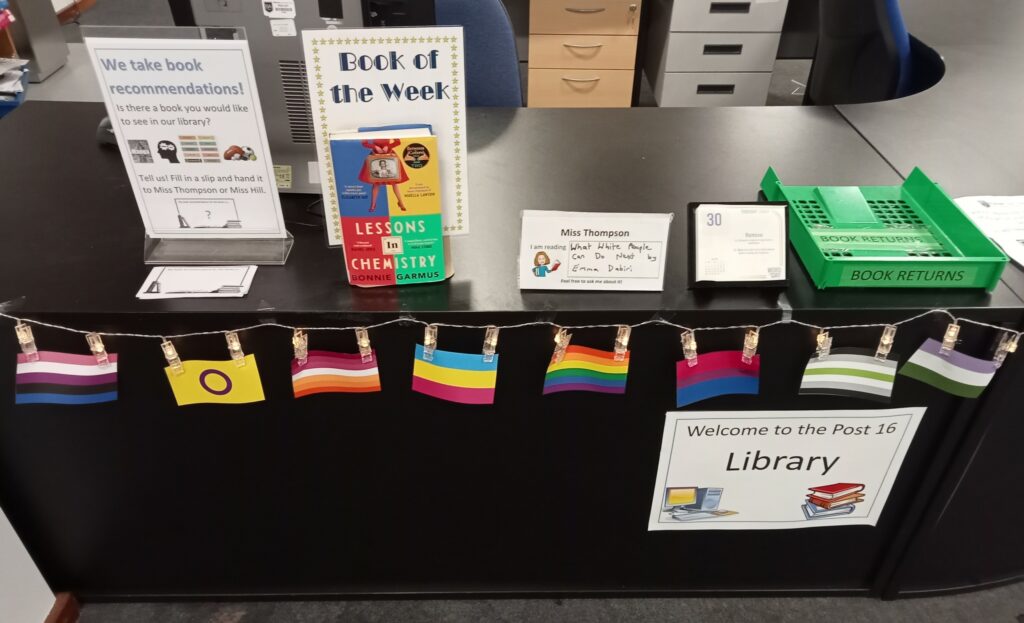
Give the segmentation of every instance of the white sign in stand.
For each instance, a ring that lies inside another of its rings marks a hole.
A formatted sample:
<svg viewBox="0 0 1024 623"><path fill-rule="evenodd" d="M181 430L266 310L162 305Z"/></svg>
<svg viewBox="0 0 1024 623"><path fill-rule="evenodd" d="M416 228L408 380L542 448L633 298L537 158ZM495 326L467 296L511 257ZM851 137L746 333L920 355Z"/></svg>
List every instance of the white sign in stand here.
<svg viewBox="0 0 1024 623"><path fill-rule="evenodd" d="M341 215L330 147L330 134L354 131L362 128L411 124L430 124L438 143L444 236L469 235L470 229L467 161L468 155L465 123L466 99L463 50L463 29L459 27L309 30L302 32L317 146L320 180L323 186L325 216L329 245L342 245Z"/></svg>
<svg viewBox="0 0 1024 623"><path fill-rule="evenodd" d="M41 622L46 619L54 605L55 597L6 517L0 509L0 620L9 621Z"/></svg>
<svg viewBox="0 0 1024 623"><path fill-rule="evenodd" d="M649 530L720 530L789 529L846 525L876 525L926 408L920 407L881 410L702 412L668 412L649 520Z"/></svg>
<svg viewBox="0 0 1024 623"><path fill-rule="evenodd" d="M85 42L97 74L112 127L145 225L147 263L283 264L292 241L285 228L247 41L235 40L86 37Z"/></svg>
<svg viewBox="0 0 1024 623"><path fill-rule="evenodd" d="M518 266L519 288L526 290L594 290L663 291L668 247L668 237L673 214L631 213L598 213L524 210L522 214L522 228Z"/></svg>

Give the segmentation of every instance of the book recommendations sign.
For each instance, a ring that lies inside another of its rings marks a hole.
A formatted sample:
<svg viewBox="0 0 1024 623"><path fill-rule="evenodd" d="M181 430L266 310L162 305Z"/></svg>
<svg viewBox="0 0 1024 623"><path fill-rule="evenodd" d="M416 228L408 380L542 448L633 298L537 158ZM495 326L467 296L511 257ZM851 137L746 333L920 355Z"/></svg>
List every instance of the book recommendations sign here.
<svg viewBox="0 0 1024 623"><path fill-rule="evenodd" d="M898 409L796 412L668 412L649 522L649 530L710 530L787 529L844 525L876 525L925 409L920 407Z"/></svg>

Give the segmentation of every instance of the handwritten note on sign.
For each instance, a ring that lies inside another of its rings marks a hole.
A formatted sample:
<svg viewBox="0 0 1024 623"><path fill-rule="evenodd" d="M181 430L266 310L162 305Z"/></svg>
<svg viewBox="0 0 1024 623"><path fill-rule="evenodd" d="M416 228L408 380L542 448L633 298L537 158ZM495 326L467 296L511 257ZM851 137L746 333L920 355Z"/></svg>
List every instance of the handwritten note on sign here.
<svg viewBox="0 0 1024 623"><path fill-rule="evenodd" d="M523 211L522 233L519 262L519 281L521 289L555 290L560 289L658 291L663 289L669 229L673 214L594 213L531 211Z"/></svg>

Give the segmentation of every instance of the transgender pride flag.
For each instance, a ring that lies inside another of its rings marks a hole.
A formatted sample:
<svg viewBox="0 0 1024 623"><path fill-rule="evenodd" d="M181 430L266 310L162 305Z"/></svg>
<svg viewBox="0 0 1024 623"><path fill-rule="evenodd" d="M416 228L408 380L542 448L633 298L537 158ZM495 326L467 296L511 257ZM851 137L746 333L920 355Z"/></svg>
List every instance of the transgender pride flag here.
<svg viewBox="0 0 1024 623"><path fill-rule="evenodd" d="M750 364L742 362L743 351L717 351L699 355L696 365L691 367L686 360L677 362L677 407L682 407L717 396L739 394L754 395L759 394L760 355L754 355Z"/></svg>
<svg viewBox="0 0 1024 623"><path fill-rule="evenodd" d="M117 399L117 354L108 354L109 365L99 366L94 355L81 355L39 350L37 361L29 362L24 354L17 354L15 404L56 404L79 405L113 401Z"/></svg>

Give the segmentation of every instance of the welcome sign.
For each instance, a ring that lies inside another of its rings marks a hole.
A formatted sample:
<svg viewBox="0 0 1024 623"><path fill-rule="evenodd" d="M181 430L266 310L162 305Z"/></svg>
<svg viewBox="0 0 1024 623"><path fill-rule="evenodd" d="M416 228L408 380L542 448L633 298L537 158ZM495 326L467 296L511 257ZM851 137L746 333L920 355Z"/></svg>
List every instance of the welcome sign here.
<svg viewBox="0 0 1024 623"><path fill-rule="evenodd" d="M876 525L925 410L924 406L904 409L796 412L676 412L667 414L658 471L649 520L649 530L702 530L789 529L844 525Z"/></svg>
<svg viewBox="0 0 1024 623"><path fill-rule="evenodd" d="M467 157L465 133L465 93L463 51L463 31L461 27L434 27L427 28L359 29L303 31L306 67L309 71L309 87L313 113L329 244L340 245L344 237L330 144L330 134L357 131L362 128L399 125L428 124L437 138L444 235L469 234L468 186L466 169Z"/></svg>

